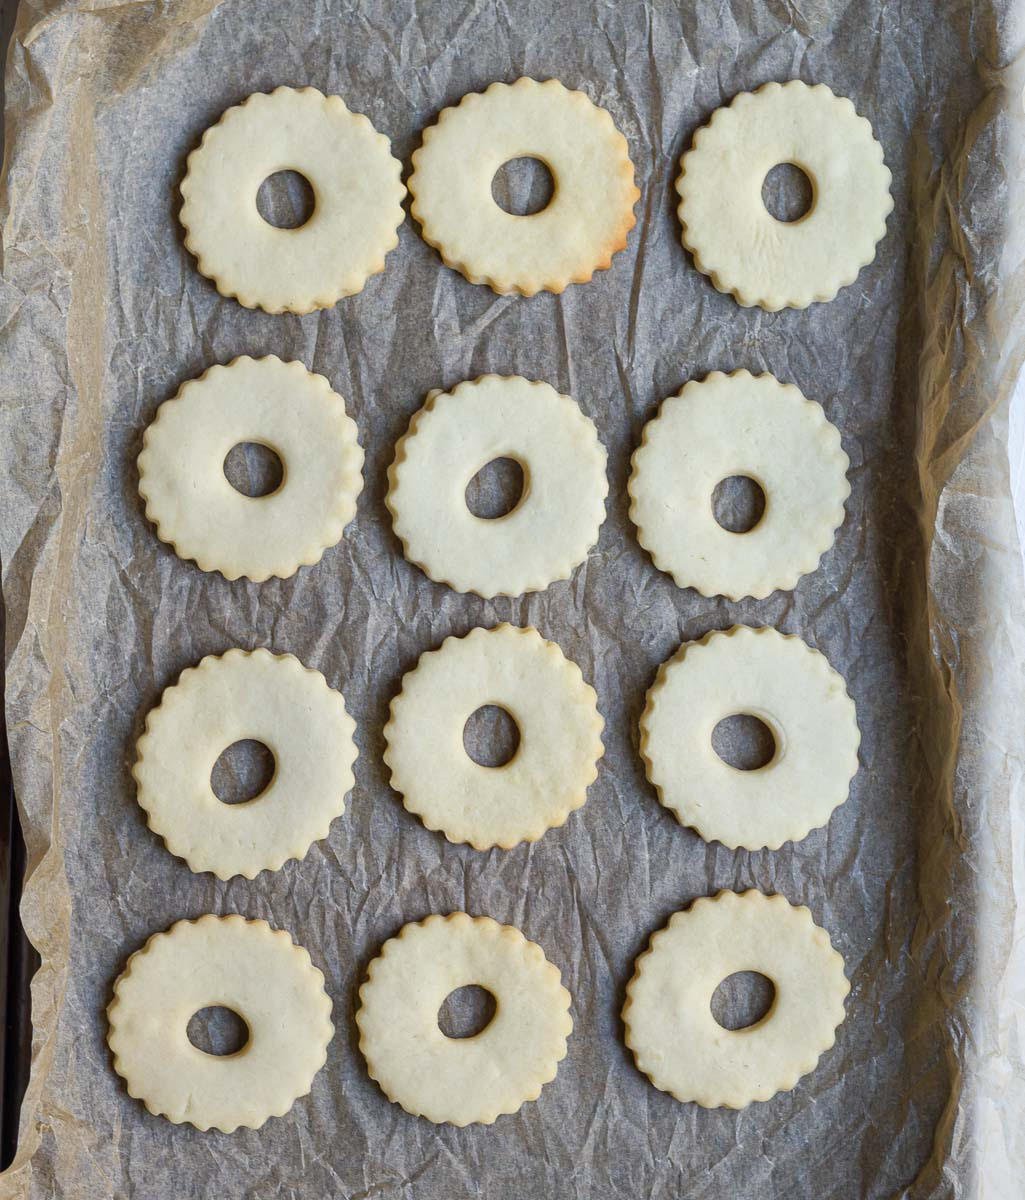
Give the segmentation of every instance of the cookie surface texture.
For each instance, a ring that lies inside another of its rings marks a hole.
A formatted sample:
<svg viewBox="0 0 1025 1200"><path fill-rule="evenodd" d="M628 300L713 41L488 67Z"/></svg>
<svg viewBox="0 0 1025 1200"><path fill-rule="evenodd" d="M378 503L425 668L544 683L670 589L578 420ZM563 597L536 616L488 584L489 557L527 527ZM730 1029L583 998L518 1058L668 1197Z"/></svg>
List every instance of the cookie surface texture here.
<svg viewBox="0 0 1025 1200"><path fill-rule="evenodd" d="M572 398L558 393L546 383L491 375L457 385L451 392L431 392L398 444L390 471L387 504L407 559L419 566L432 580L486 597L521 594L569 577L594 545L604 517L607 492L606 454L593 424ZM466 487L482 467L501 457L516 461L524 474L520 500L507 515L493 519L475 517L466 504Z"/></svg>
<svg viewBox="0 0 1025 1200"><path fill-rule="evenodd" d="M664 401L657 416L644 427L641 443L633 455L629 482L630 514L640 541L659 569L669 573L680 587L692 587L704 595L763 598L773 591L793 589L802 575L815 570L844 519L844 506L851 489L846 477L849 461L836 428L827 419L821 406L772 376L737 371L727 376L716 371L701 381L691 381L676 395ZM765 496L764 513L747 532L731 532L716 521L712 497L721 480L744 475L757 484Z"/></svg>
<svg viewBox="0 0 1025 1200"><path fill-rule="evenodd" d="M502 625L490 630L477 628L464 638L449 637L438 650L423 653L415 669L405 676L385 728L385 761L391 772L391 784L402 796L406 808L420 817L429 829L442 831L452 842L465 842L480 850L537 840L549 829L563 824L571 812L585 804L587 788L596 778L603 726L594 690L584 681L579 668L534 629ZM510 760L497 767L479 765L465 751L462 734L468 717L487 704L502 707L516 722L521 742Z"/></svg>
<svg viewBox="0 0 1025 1200"><path fill-rule="evenodd" d="M660 802L708 841L718 841L733 849L778 849L785 841L799 841L813 829L825 825L834 809L845 801L858 766L860 738L855 709L842 676L830 666L826 657L795 636L786 636L773 629L736 626L727 632L714 632L697 642L687 643L662 666L648 695L641 721L641 752L649 779L657 788ZM739 714L754 716L770 728L776 752L767 765L751 770L737 769L719 757L712 743L713 730L722 719Z"/></svg>
<svg viewBox="0 0 1025 1200"><path fill-rule="evenodd" d="M831 300L842 287L854 282L862 268L873 260L894 203L890 193L891 175L869 121L859 116L850 100L835 95L827 86L791 81L785 84L769 83L753 93L739 94L694 135L692 148L683 155L677 186L683 241L699 270L710 277L716 289L732 294L740 304L775 311L786 307L803 308L814 302ZM810 181L813 199L807 213L793 222L777 220L763 204L762 189L768 172L781 163L798 167Z"/></svg>
<svg viewBox="0 0 1025 1200"><path fill-rule="evenodd" d="M250 879L263 870L276 870L289 858L302 859L314 842L327 837L331 822L343 812L346 793L352 788L355 758L354 726L340 694L329 687L323 676L289 655L277 656L262 648L251 652L235 649L220 657L210 656L183 672L148 715L133 770L138 800L152 829L196 872L209 871L226 880L238 874ZM211 784L211 772L222 751L246 738L264 743L275 757L274 778L257 797L241 803L227 804L218 799Z"/></svg>
<svg viewBox="0 0 1025 1200"><path fill-rule="evenodd" d="M350 112L339 96L325 96L315 89L279 87L270 93L257 93L225 112L190 155L180 190L184 201L180 212L187 249L195 256L200 273L213 280L219 292L250 308L259 307L270 313L307 313L334 305L341 298L359 292L370 276L384 269L386 254L397 245L404 194L399 161L392 156L388 139L376 131L366 116ZM314 207L309 220L297 228L279 228L263 219L257 207L257 194L263 181L282 170L301 174L313 189Z"/></svg>
<svg viewBox="0 0 1025 1200"><path fill-rule="evenodd" d="M739 1109L793 1088L834 1043L836 1030L844 1018L844 1002L849 990L842 958L806 907L794 907L783 896L721 891L716 897L697 899L688 910L676 913L638 958L623 1011L626 1039L639 1068L657 1088L686 1103ZM758 972L774 983L775 997L767 1015L751 1026L734 1030L723 1028L712 1015L711 1000L718 985L735 972Z"/></svg>
<svg viewBox="0 0 1025 1200"><path fill-rule="evenodd" d="M495 292L531 296L542 290L561 293L568 284L588 282L596 270L607 269L635 223L633 208L639 196L626 140L608 114L580 91L571 91L555 80L540 82L523 77L511 85L495 82L485 92L466 95L458 105L443 110L436 124L424 131L422 147L413 154L413 172L409 180L413 216L421 226L424 239L438 250L446 264L461 272L470 282L489 285ZM494 200L491 189L494 176L503 164L521 157L536 158L548 168L555 186L551 201L539 212L523 216L506 213Z"/></svg>
<svg viewBox="0 0 1025 1200"><path fill-rule="evenodd" d="M165 932L153 935L141 950L132 955L116 983L108 1010L108 1040L117 1073L124 1079L130 1096L144 1102L150 1113L203 1130L214 1128L229 1134L239 1127L258 1128L270 1117L285 1115L298 1097L306 1095L324 1062L333 1031L331 1005L321 974L304 948L294 945L287 932L273 930L265 921L208 915L194 921L179 921ZM243 1048L233 1055L208 1054L194 1046L186 1033L191 1016L210 1006L229 1008L245 1021L249 1037Z"/></svg>
<svg viewBox="0 0 1025 1200"><path fill-rule="evenodd" d="M214 366L197 379L185 383L174 398L162 403L146 432L139 460L139 490L146 503L146 514L162 540L171 544L180 557L195 560L202 570L221 572L229 581L244 576L255 582L292 575L301 566L317 563L325 549L336 544L355 513L362 482L363 455L355 424L345 412L345 402L321 375L312 374L301 364L270 356L257 360L242 356L226 366ZM225 458L236 445L252 442L266 446L280 458L284 473L280 486L268 495L251 497L235 489L224 474Z"/></svg>
<svg viewBox="0 0 1025 1200"><path fill-rule="evenodd" d="M381 953L369 966L356 1017L362 1050L370 1074L388 1098L410 1113L441 1124L490 1123L538 1098L544 1085L554 1079L572 1028L569 994L561 984L559 970L547 960L541 948L516 929L486 918L457 913L408 924L382 947ZM493 1019L473 1037L451 1038L442 1033L437 1020L440 1007L451 992L471 984L488 990L496 1001Z"/></svg>

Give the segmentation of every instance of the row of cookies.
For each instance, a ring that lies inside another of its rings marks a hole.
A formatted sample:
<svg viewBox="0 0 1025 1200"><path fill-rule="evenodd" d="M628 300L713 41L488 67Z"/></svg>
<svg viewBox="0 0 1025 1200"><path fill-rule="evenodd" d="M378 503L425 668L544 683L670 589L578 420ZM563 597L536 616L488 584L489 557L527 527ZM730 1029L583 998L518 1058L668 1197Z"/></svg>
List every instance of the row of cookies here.
<svg viewBox="0 0 1025 1200"><path fill-rule="evenodd" d="M108 1007L108 1040L117 1072L152 1114L230 1133L282 1115L311 1090L335 1031L323 976L306 951L262 920L207 915L154 935L127 962ZM676 1099L709 1107L740 1108L794 1087L833 1043L849 988L842 960L807 908L792 906L781 896L723 891L675 914L638 958L622 1014L626 1040L641 1071ZM388 1098L416 1116L460 1126L490 1123L532 1101L556 1075L572 1030L571 997L541 947L491 918L452 912L405 925L368 966L355 1017L367 1070ZM719 981L737 971L760 969L775 980L776 995L769 1015L739 1033L722 1028L712 1016L711 999ZM188 1015L209 1005L225 1006L244 1020L247 1037L240 1051L226 1056L209 1055L188 1040ZM475 1036L449 1037L439 1028L439 1010L448 995L471 982L492 994L495 1014Z"/></svg>
<svg viewBox="0 0 1025 1200"><path fill-rule="evenodd" d="M771 376L738 371L689 382L644 428L628 487L640 542L680 586L735 599L794 588L801 575L815 569L843 520L849 460L820 405ZM344 402L323 377L272 356L213 367L162 404L145 434L139 461L139 488L156 531L179 555L234 580L289 576L340 540L362 487L363 453ZM406 556L434 580L486 597L520 595L569 577L597 540L607 496L606 454L593 423L573 399L538 381L489 375L447 391L433 390L398 443L389 473L388 508ZM478 518L467 506L466 488L481 469L501 457L514 460L522 470L521 496L499 519ZM253 441L272 450L284 468L280 487L256 500L237 491L225 478L224 463L234 446ZM734 474L754 480L765 497L764 512L743 538L718 523L711 503L717 485Z"/></svg>
<svg viewBox="0 0 1025 1200"><path fill-rule="evenodd" d="M272 313L314 311L360 291L397 243L405 189L387 138L340 99L309 88L278 88L227 110L189 156L180 217L189 251L223 294ZM569 284L586 282L626 245L639 195L628 145L607 111L555 80L520 79L510 85L498 82L444 110L423 135L409 180L413 215L446 264L500 293L562 292ZM793 80L738 95L695 134L677 183L683 240L698 268L741 303L773 311L831 299L873 258L891 208L889 171L868 121L827 87ZM491 188L501 166L525 155L543 163L553 179L552 198L541 211L521 216L499 207ZM262 180L287 168L301 174L313 189L314 212L299 228L279 229L261 218L256 199ZM761 191L769 170L790 163L805 173L813 192L810 207L797 221L778 220L764 205Z"/></svg>
<svg viewBox="0 0 1025 1200"><path fill-rule="evenodd" d="M250 878L304 856L343 812L357 754L353 722L338 691L293 656L234 649L185 670L147 716L133 771L138 799L150 826L193 871ZM681 823L731 848L775 849L822 826L846 798L858 764L859 733L855 710L842 677L806 642L770 628L735 627L683 645L659 670L640 719L640 746L649 779ZM391 702L384 755L393 787L428 828L481 851L536 841L584 804L604 749L596 694L575 664L534 629L505 625L450 638L421 657ZM223 749L249 738L268 746L276 767L267 787L245 804L221 804L210 775ZM761 770L738 771L715 752L712 737L716 724L735 713L756 713L770 729L776 750ZM515 722L520 744L499 767L478 763L466 751L462 733L471 716L487 705L499 706Z"/></svg>

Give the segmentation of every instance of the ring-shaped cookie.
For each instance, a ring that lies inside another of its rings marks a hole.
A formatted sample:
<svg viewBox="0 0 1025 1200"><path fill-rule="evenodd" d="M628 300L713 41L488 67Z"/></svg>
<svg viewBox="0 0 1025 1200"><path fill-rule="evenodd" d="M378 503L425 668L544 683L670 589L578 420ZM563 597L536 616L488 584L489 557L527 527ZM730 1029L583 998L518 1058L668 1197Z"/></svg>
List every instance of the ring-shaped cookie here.
<svg viewBox="0 0 1025 1200"><path fill-rule="evenodd" d="M768 83L755 92L738 95L695 134L691 148L683 157L677 187L684 243L700 271L709 276L717 289L732 294L740 304L775 311L786 307L803 308L816 301L829 301L873 259L894 202L890 194L891 175L869 122L857 114L850 100L836 96L826 85L809 86L796 80L784 84ZM782 163L799 167L811 182L813 199L807 214L792 222L777 220L762 203L762 187L769 170Z"/></svg>
<svg viewBox="0 0 1025 1200"><path fill-rule="evenodd" d="M406 557L436 581L489 598L543 589L554 581L568 578L596 541L604 517L607 492L606 453L591 422L573 400L544 383L488 374L447 392L432 391L397 444L386 501ZM482 467L503 456L515 460L523 471L522 497L510 513L496 519L478 518L467 508L465 488Z"/></svg>
<svg viewBox="0 0 1025 1200"><path fill-rule="evenodd" d="M148 714L133 769L138 799L150 826L194 872L209 871L225 880L240 874L250 879L263 870L276 870L289 858L302 859L314 842L327 837L331 822L344 811L345 795L353 787L354 726L340 694L330 688L321 673L305 667L291 655L277 656L262 648L251 652L234 649L220 657L210 656L185 671ZM248 739L263 742L274 754L275 770L271 782L257 797L241 803L223 804L212 790L211 772L220 754L233 743Z"/></svg>
<svg viewBox="0 0 1025 1200"><path fill-rule="evenodd" d="M299 1097L308 1094L334 1032L324 980L305 949L294 944L287 932L274 930L263 921L208 915L193 921L178 921L168 931L151 936L144 947L131 956L116 983L108 1010L108 1038L115 1070L125 1081L129 1095L143 1102L148 1110L175 1123L189 1122L201 1130L215 1128L229 1134L239 1127L258 1128L270 1117L285 1115ZM209 1006L227 1007L241 1017L248 1028L248 1041L240 1051L226 1055L207 1054L192 1044L186 1033L191 1016Z"/></svg>
<svg viewBox="0 0 1025 1200"><path fill-rule="evenodd" d="M549 829L564 824L570 813L585 804L587 788L595 780L602 751L603 720L598 712L595 691L584 681L578 666L564 656L557 644L544 640L535 629L502 625L490 630L477 628L464 638L448 637L439 649L422 655L416 667L404 677L385 729L386 748L384 758L390 770L392 787L401 794L406 808L420 817L429 830L441 830L450 841L470 843L475 849L509 848L523 841L536 841ZM475 710L488 705L500 706L513 717L520 732L520 746L509 761L498 767L482 766L467 756L462 739L465 722Z"/></svg>
<svg viewBox="0 0 1025 1200"><path fill-rule="evenodd" d="M686 644L660 668L641 719L641 751L649 780L656 786L660 802L708 841L718 841L731 848L778 849L785 841L799 841L815 828L825 825L834 809L847 799L851 781L857 772L860 737L854 702L849 697L843 677L830 666L826 657L795 636L781 634L773 629L736 626L726 632L714 632L697 642ZM777 748L768 764L752 770L737 769L719 757L712 745L712 732L721 719L738 714L754 716L770 728Z"/></svg>
<svg viewBox="0 0 1025 1200"><path fill-rule="evenodd" d="M146 432L138 461L139 490L146 503L146 514L162 540L172 544L179 557L195 560L202 570L219 571L231 581L244 576L255 582L292 575L300 566L317 563L325 549L336 544L355 513L362 482L363 455L354 422L346 415L344 402L323 377L309 372L302 364L270 356L257 360L241 356L226 366L214 366L197 379L186 382L175 397L162 403ZM231 448L246 441L265 445L279 457L285 470L280 486L267 496L251 497L236 490L224 475L224 461Z"/></svg>
<svg viewBox="0 0 1025 1200"><path fill-rule="evenodd" d="M652 935L648 949L638 957L623 1011L625 1038L639 1069L659 1088L685 1103L739 1109L793 1088L801 1077L814 1070L822 1054L834 1044L836 1030L845 1017L844 1002L849 990L842 958L807 908L792 906L784 897L752 891L740 893L721 891L715 897L697 899L688 910L674 914L665 928ZM775 986L775 997L769 1012L756 1024L732 1031L719 1025L712 1014L711 999L720 982L737 972L759 972Z"/></svg>
<svg viewBox="0 0 1025 1200"><path fill-rule="evenodd" d="M236 298L242 305L275 313L306 313L333 305L341 298L359 292L370 276L384 270L386 254L397 245L405 190L400 181L401 165L391 154L389 142L363 115L351 113L339 96L325 96L315 89L279 87L270 93L257 93L224 113L189 156L181 191L184 202L180 214L187 249L195 256L200 273L213 280L220 294ZM308 221L297 228L278 228L262 219L255 200L262 181L286 169L302 174L312 187L315 207Z"/></svg>
<svg viewBox="0 0 1025 1200"><path fill-rule="evenodd" d="M607 269L635 223L633 208L639 196L627 143L608 113L579 91L570 91L555 79L542 82L523 77L511 85L493 83L484 93L466 94L457 106L443 109L436 124L424 130L422 147L413 154L413 172L409 179L413 216L421 226L424 239L439 251L444 262L474 283L487 285L497 292L531 296L542 290L561 293L568 284L588 282L596 270ZM501 165L520 157L536 158L550 170L554 184L553 198L542 211L524 216L507 213L494 200L490 186Z"/></svg>
<svg viewBox="0 0 1025 1200"><path fill-rule="evenodd" d="M641 444L634 454L628 487L631 517L657 568L671 574L680 587L692 587L706 596L763 598L775 590L792 590L801 575L815 570L844 518L844 504L851 491L845 474L850 462L841 445L840 435L816 402L807 400L795 386L782 384L769 374L754 376L742 369L728 376L716 371L701 381L693 381L663 403L657 416L644 427ZM748 532L734 533L718 524L713 511L713 494L718 482L735 475L751 477L765 493L764 513Z"/></svg>
<svg viewBox="0 0 1025 1200"><path fill-rule="evenodd" d="M456 913L405 925L372 962L359 992L360 1006L355 1016L369 1073L388 1098L413 1115L458 1126L493 1123L500 1115L516 1112L524 1103L538 1099L544 1085L554 1079L571 1031L570 996L561 983L560 971L547 960L542 949L513 927L501 925L489 918ZM450 992L472 984L490 991L497 1004L491 1023L473 1037L449 1038L439 1029L438 1011Z"/></svg>

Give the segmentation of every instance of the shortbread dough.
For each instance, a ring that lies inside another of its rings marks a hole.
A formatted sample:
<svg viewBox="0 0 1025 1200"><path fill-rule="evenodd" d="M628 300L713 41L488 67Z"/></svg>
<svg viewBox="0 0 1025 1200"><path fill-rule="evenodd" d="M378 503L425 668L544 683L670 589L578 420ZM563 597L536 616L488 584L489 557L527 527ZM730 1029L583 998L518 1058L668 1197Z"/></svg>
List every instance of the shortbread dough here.
<svg viewBox="0 0 1025 1200"><path fill-rule="evenodd" d="M355 513L362 482L363 455L355 424L346 414L344 401L322 376L310 373L302 364L269 356L259 360L240 356L227 366L213 366L199 378L185 383L174 398L163 403L146 431L139 461L139 490L146 503L146 513L161 539L172 544L179 557L195 560L202 570L219 571L231 581L245 575L254 582L291 575L301 566L317 563L325 549L336 544ZM234 445L256 442L271 448L283 462L283 483L269 495L253 498L236 491L224 474L224 460Z"/></svg>
<svg viewBox="0 0 1025 1200"><path fill-rule="evenodd" d="M185 670L148 716L133 769L139 803L147 815L149 825L194 872L209 871L226 880L238 874L253 879L261 870L276 870L289 858L302 859L314 842L327 837L331 822L344 811L345 795L353 787L354 726L340 694L330 688L320 672L307 668L291 655L277 656L264 649L247 652L236 648L219 657L207 656L196 667ZM263 742L275 756L275 772L271 782L259 796L243 803L223 804L212 790L211 772L220 754L231 745L246 738Z"/></svg>
<svg viewBox="0 0 1025 1200"><path fill-rule="evenodd" d="M488 1124L538 1098L544 1085L554 1079L572 1028L569 994L561 984L559 970L547 960L541 948L513 927L501 925L489 918L456 913L405 925L372 962L359 992L360 1006L355 1016L369 1073L388 1098L412 1114L436 1122L463 1126L473 1123ZM496 999L495 1015L485 1029L471 1038L449 1038L439 1029L439 1008L452 991L471 984L487 989Z"/></svg>
<svg viewBox="0 0 1025 1200"><path fill-rule="evenodd" d="M558 393L546 383L489 375L459 385L450 392L432 391L399 442L389 476L387 503L406 556L434 579L462 592L473 591L485 597L521 594L569 577L596 541L604 517L607 492L606 454L592 422L571 398ZM482 467L503 456L518 461L524 476L523 495L511 512L496 519L478 518L467 508L465 488Z"/></svg>
<svg viewBox="0 0 1025 1200"><path fill-rule="evenodd" d="M891 175L869 121L859 116L850 100L838 97L825 85L809 86L795 79L783 85L770 82L753 93L740 93L695 134L691 148L683 157L677 187L684 245L693 253L695 264L720 291L732 293L740 304L775 311L785 307L803 308L815 301L828 301L856 278L861 268L872 261L894 203L890 194ZM805 173L812 184L812 205L805 215L792 223L775 219L763 204L762 189L767 173L778 164L793 164Z"/></svg>
<svg viewBox="0 0 1025 1200"><path fill-rule="evenodd" d="M287 932L273 930L265 921L207 915L193 921L179 921L166 932L155 934L130 958L117 982L108 1010L108 1039L116 1072L124 1079L130 1096L143 1101L149 1111L177 1123L188 1122L203 1131L213 1128L229 1134L239 1127L258 1128L270 1117L285 1115L298 1097L308 1094L334 1032L324 980L305 949L294 945ZM189 1021L197 1012L213 1005L233 1010L248 1026L249 1038L242 1050L230 1055L207 1054L194 1046L186 1035Z"/></svg>
<svg viewBox="0 0 1025 1200"><path fill-rule="evenodd" d="M341 298L359 292L370 276L384 270L386 254L397 245L405 190L401 182L401 164L392 156L388 139L376 131L366 116L350 112L339 96L325 96L314 88L279 87L269 94L257 93L224 113L189 156L181 191L184 201L180 214L187 249L196 257L199 272L212 279L221 295L237 298L242 305L275 313L306 313L333 305ZM271 175L287 169L302 174L313 188L315 208L309 220L298 228L278 228L263 219L256 204L259 186Z"/></svg>
<svg viewBox="0 0 1025 1200"><path fill-rule="evenodd" d="M579 91L570 91L555 79L540 82L524 77L512 84L494 83L484 92L466 95L457 106L443 109L436 124L424 131L422 147L415 152L409 186L413 217L420 223L424 239L439 251L444 262L472 282L490 286L495 292L531 296L542 290L561 293L568 284L588 282L595 271L609 268L613 254L625 247L628 234L635 224L633 208L639 196L627 143L608 113ZM542 211L524 216L507 213L494 200L491 189L494 175L506 163L521 156L540 160L552 174L555 194Z"/></svg>
<svg viewBox="0 0 1025 1200"><path fill-rule="evenodd" d="M405 676L385 730L385 761L390 769L392 786L402 795L406 808L419 816L430 830L441 830L450 841L470 843L475 849L509 848L522 841L536 841L549 829L564 824L570 813L585 804L587 787L596 779L603 725L594 690L584 681L579 668L534 629L505 625L489 630L477 628L464 638L448 637L439 649L422 655L415 669ZM515 720L522 740L514 756L501 767L481 766L468 756L463 745L463 727L472 713L486 705L502 706Z"/></svg>
<svg viewBox="0 0 1025 1200"><path fill-rule="evenodd" d="M753 376L742 369L728 376L716 371L700 382L693 381L663 403L657 417L648 423L633 457L629 483L630 511L640 541L660 569L671 574L680 587L692 587L706 596L763 598L775 590L792 590L801 575L815 570L844 518L844 504L851 491L846 476L849 461L836 428L827 420L821 406L768 374ZM764 514L749 532L734 533L717 524L711 500L717 483L736 474L754 479L765 494Z"/></svg>
<svg viewBox="0 0 1025 1200"><path fill-rule="evenodd" d="M778 849L785 841L797 841L827 822L834 809L846 800L851 780L857 772L860 737L855 708L843 680L823 655L795 636L787 636L769 628L734 627L726 633L712 632L699 642L687 643L660 668L641 719L641 751L650 781L657 787L660 801L708 841L719 841L733 849ZM712 732L720 720L737 713L755 716L770 728L776 743L776 755L767 765L750 771L734 768L719 757L712 745Z"/></svg>
<svg viewBox="0 0 1025 1200"><path fill-rule="evenodd" d="M844 1002L849 989L842 958L806 907L793 907L783 896L721 891L713 898L698 898L687 911L675 913L666 927L652 936L649 947L638 959L623 1011L626 1041L640 1069L656 1087L683 1102L738 1109L795 1087L800 1078L815 1068L822 1054L834 1044L836 1030L844 1018ZM736 972L756 971L772 981L777 993L768 1014L752 1026L731 1031L717 1024L710 1003L719 984Z"/></svg>

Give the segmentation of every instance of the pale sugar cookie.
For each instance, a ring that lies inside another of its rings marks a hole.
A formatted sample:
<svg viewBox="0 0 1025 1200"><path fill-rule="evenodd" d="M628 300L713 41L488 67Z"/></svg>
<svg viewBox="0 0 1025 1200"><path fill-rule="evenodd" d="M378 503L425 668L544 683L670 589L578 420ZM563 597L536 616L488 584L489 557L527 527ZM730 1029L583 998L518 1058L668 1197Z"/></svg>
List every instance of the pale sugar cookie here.
<svg viewBox="0 0 1025 1200"><path fill-rule="evenodd" d="M424 239L439 251L445 263L461 272L470 282L488 284L495 292L531 296L542 290L561 293L568 284L588 282L596 270L607 269L635 223L633 208L639 196L627 143L608 113L579 91L570 91L556 80L538 81L523 77L511 85L493 83L485 92L468 94L456 106L444 109L435 124L424 131L422 147L413 154L413 172L409 179L413 216L421 225ZM545 209L527 216L509 214L495 202L490 186L500 166L519 157L537 158L550 170L555 192Z"/></svg>
<svg viewBox="0 0 1025 1200"><path fill-rule="evenodd" d="M626 1040L639 1068L657 1088L684 1102L737 1109L792 1089L834 1043L836 1030L845 1017L844 1002L849 990L842 958L806 907L793 907L783 896L721 891L713 898L702 898L672 917L666 927L652 936L649 947L637 960L623 1012ZM720 982L737 972L759 972L775 986L775 997L769 1012L756 1024L736 1030L725 1029L712 1015L711 1000Z"/></svg>
<svg viewBox="0 0 1025 1200"><path fill-rule="evenodd" d="M301 364L270 356L260 359L239 357L226 366L213 366L197 379L186 382L175 397L162 403L146 432L138 461L139 490L146 503L146 514L162 540L172 544L179 557L195 560L202 570L219 571L231 581L244 576L255 582L292 575L300 566L317 563L325 549L337 543L354 514L362 483L363 456L354 422L346 414L344 401L321 375L312 374ZM249 441L269 447L281 460L284 475L279 487L266 496L252 497L237 491L225 476L224 460L235 446Z"/></svg>
<svg viewBox="0 0 1025 1200"><path fill-rule="evenodd" d="M791 590L802 575L815 570L844 518L844 504L851 491L845 474L849 465L838 431L827 419L821 406L768 374L754 376L743 370L727 375L715 371L701 381L689 381L679 394L664 401L657 416L644 427L641 444L633 455L629 483L630 515L638 531L638 538L660 570L670 573L680 587L692 587L706 596L723 595L735 600L748 596L763 598L775 590ZM716 522L712 498L717 484L731 476L746 476L759 485L765 497L764 513L748 532L732 532Z"/></svg>
<svg viewBox="0 0 1025 1200"><path fill-rule="evenodd" d="M327 837L331 822L344 811L345 797L353 785L354 727L341 695L329 687L323 676L289 655L277 656L262 648L251 652L235 649L220 657L210 656L183 672L175 685L165 690L158 705L148 714L133 770L138 800L152 829L163 838L169 850L185 860L193 871L209 871L226 880L239 874L251 879L262 870L277 870L289 858L302 858L314 842ZM231 745L248 738L264 743L274 755L275 769L271 783L256 798L237 804L222 803L213 791L210 774L220 754Z"/></svg>
<svg viewBox="0 0 1025 1200"><path fill-rule="evenodd" d="M165 932L152 935L142 949L132 955L117 982L108 1010L108 1041L117 1073L124 1079L130 1096L143 1101L150 1112L175 1122L230 1133L239 1127L260 1128L269 1117L287 1114L296 1099L309 1093L334 1031L323 976L304 949L295 945L286 932L273 930L265 921L208 915L194 921L179 921ZM186 1034L190 1018L205 1007L226 1007L244 1019L249 1037L241 1051L227 1055L208 1054L194 1046Z"/></svg>
<svg viewBox="0 0 1025 1200"><path fill-rule="evenodd" d="M386 502L406 557L433 578L463 592L472 591L486 597L514 595L545 588L550 582L568 578L596 541L604 517L607 492L606 455L593 423L570 397L558 393L546 383L489 375L459 385L450 392L432 391L397 445ZM465 488L482 466L504 457L517 461L525 479L520 500L508 514L495 519L477 518L466 505Z"/></svg>
<svg viewBox="0 0 1025 1200"><path fill-rule="evenodd" d="M755 92L738 95L695 134L691 148L683 157L677 187L684 245L692 252L696 265L720 291L732 293L740 304L775 311L786 307L803 308L816 301L829 301L873 259L892 207L891 175L869 121L859 116L850 100L836 96L826 85L809 86L795 79L783 85L769 82ZM776 220L762 201L762 187L769 170L782 163L800 167L812 185L812 204L806 214L793 222Z"/></svg>
<svg viewBox="0 0 1025 1200"><path fill-rule="evenodd" d="M491 630L477 628L464 638L448 637L439 649L422 655L415 669L405 676L384 731L392 785L402 796L406 809L418 815L429 829L442 831L452 842L467 842L480 851L495 847L507 849L523 841L536 841L549 829L564 824L571 812L584 804L588 786L596 779L603 721L598 712L595 692L584 680L578 667L552 642L544 640L535 629L501 625ZM487 705L500 706L512 716L520 733L520 744L512 758L500 767L481 766L463 748L463 729L472 712Z"/></svg>
<svg viewBox="0 0 1025 1200"><path fill-rule="evenodd" d="M180 215L187 249L195 256L200 272L213 280L219 292L250 308L259 307L270 313L306 313L333 305L341 298L359 292L370 276L384 269L386 254L397 245L405 190L400 181L401 165L391 154L388 139L376 131L366 116L350 112L339 96L326 96L313 88L280 87L269 93L256 93L226 112L204 134L200 146L189 155ZM296 228L278 228L263 219L256 204L259 187L267 177L287 169L301 174L313 188L314 210L308 222Z"/></svg>
<svg viewBox="0 0 1025 1200"><path fill-rule="evenodd" d="M439 1123L463 1126L473 1123L488 1124L538 1098L544 1085L554 1079L572 1028L569 994L561 984L559 970L547 960L542 949L513 927L501 925L489 918L456 913L405 925L370 964L356 1016L362 1050L370 1074L388 1098L412 1114ZM438 1021L439 1008L452 991L471 984L488 990L497 1002L491 1022L474 1037L450 1038L441 1031Z"/></svg>
<svg viewBox="0 0 1025 1200"><path fill-rule="evenodd" d="M727 632L712 632L699 642L687 643L660 668L641 719L641 752L650 781L657 787L660 801L708 841L719 841L731 848L778 849L785 841L797 841L827 822L833 810L847 799L851 781L857 772L860 737L855 708L844 681L823 656L796 636L787 636L769 628L734 627ZM719 721L736 714L753 715L770 728L775 744L775 756L764 766L751 770L737 769L719 757L712 745L712 733Z"/></svg>

